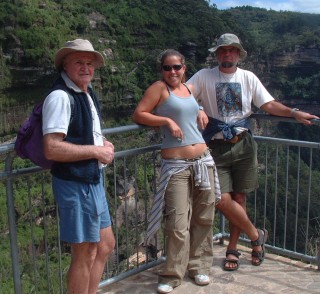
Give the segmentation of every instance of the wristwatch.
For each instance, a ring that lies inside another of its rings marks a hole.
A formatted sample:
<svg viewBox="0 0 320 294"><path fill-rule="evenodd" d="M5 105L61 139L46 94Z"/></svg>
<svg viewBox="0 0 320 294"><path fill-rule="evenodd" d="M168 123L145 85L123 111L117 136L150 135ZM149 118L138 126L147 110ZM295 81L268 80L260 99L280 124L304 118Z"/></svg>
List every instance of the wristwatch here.
<svg viewBox="0 0 320 294"><path fill-rule="evenodd" d="M293 117L295 116L295 112L300 110L297 108L292 108L291 111L290 116Z"/></svg>
<svg viewBox="0 0 320 294"><path fill-rule="evenodd" d="M199 105L199 110L204 110L203 106Z"/></svg>

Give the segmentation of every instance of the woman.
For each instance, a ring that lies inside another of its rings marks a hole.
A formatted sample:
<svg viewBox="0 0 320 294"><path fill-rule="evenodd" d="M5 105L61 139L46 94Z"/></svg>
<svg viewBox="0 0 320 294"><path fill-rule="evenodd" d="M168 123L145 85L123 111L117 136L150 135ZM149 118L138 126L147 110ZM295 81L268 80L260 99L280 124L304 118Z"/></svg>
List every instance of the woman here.
<svg viewBox="0 0 320 294"><path fill-rule="evenodd" d="M183 83L186 69L184 56L177 51L169 49L160 54L159 62L162 79L152 84L146 91L134 113L133 118L136 123L155 127L160 126L163 136L161 151L162 160L160 180L158 190L154 198L152 210L150 215L145 245L149 244L152 237L160 226L161 216L163 211L165 222L164 231L166 242L166 261L159 275L158 293L170 293L174 287L179 287L187 269L190 278L194 279L195 283L199 285L207 285L210 281L208 274L212 263L212 227L214 216L216 198L220 198L220 191L214 162L198 128L197 121L199 106L192 94L192 87Z"/></svg>

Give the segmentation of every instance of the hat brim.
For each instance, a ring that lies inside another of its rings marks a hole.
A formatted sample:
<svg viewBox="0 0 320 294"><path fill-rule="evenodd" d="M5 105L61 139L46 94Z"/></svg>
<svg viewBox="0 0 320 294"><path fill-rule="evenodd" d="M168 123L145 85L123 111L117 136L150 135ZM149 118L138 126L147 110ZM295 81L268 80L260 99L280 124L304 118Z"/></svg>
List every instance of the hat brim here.
<svg viewBox="0 0 320 294"><path fill-rule="evenodd" d="M227 44L221 45L207 49L211 52L214 53L221 47L225 47L232 46L238 48L240 50L239 57L241 59L242 59L246 58L247 54L247 50L246 52L241 45L237 43L230 43L232 44Z"/></svg>
<svg viewBox="0 0 320 294"><path fill-rule="evenodd" d="M65 47L58 50L55 56L54 63L55 66L58 71L61 71L62 69L62 65L64 58L68 55L72 53L79 52L87 52L93 54L95 57L95 67L96 69L101 67L105 65L105 62L103 57L101 53L97 51L83 50L77 50Z"/></svg>

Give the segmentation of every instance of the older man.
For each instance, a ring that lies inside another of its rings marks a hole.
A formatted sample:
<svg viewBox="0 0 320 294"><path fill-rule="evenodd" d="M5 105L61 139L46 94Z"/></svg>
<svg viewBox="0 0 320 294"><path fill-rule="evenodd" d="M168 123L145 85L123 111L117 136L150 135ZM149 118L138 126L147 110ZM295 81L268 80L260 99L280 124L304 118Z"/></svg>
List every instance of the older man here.
<svg viewBox="0 0 320 294"><path fill-rule="evenodd" d="M258 185L257 178L257 146L251 135L248 117L252 112L252 104L273 115L289 117L293 117L298 121L306 125L311 125L310 119L318 118L308 113L287 107L276 101L268 92L257 77L251 72L238 67L239 60L245 58L247 54L236 35L227 33L220 36L215 47L209 49L215 56L218 62L218 66L211 69L203 69L196 73L188 82L194 86L194 96L200 100L203 108L209 118L201 111L199 117L202 127L206 127L203 133L203 137L212 151L211 153L217 166L222 195L222 199L216 207L221 211L229 221L230 227L230 239L226 253L224 265L225 270L237 270L239 266L239 258L240 254L237 250L237 244L241 231L245 232L252 241L252 265L259 266L265 258L264 245L267 238L267 230L256 229L248 217L246 211L246 194L256 189Z"/></svg>
<svg viewBox="0 0 320 294"><path fill-rule="evenodd" d="M85 294L91 294L96 293L107 259L114 247L115 241L111 226L111 220L105 193L102 170L103 165L112 162L114 155L114 146L102 136L100 121L100 111L99 104L90 84L93 78L95 69L104 65L103 55L96 51L88 40L78 39L72 41L68 41L65 46L56 52L54 64L60 74L45 102L43 108L43 119L44 151L47 158L55 162L51 170L53 190L59 209L61 240L71 244L71 264L68 272L67 281L68 293Z"/></svg>

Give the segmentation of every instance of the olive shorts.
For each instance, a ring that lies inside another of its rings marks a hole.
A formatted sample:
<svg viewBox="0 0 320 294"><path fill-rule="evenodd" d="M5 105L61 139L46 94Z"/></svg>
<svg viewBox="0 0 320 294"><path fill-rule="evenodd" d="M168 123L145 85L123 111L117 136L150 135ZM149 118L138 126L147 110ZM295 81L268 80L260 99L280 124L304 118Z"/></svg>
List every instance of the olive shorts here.
<svg viewBox="0 0 320 294"><path fill-rule="evenodd" d="M211 150L211 154L215 162L217 169L220 183L221 193L228 193L232 192L247 193L255 190L258 186L258 174L257 151L257 144L252 136L248 133L246 133L241 140L234 144L230 142L222 140L213 140L209 142L208 146Z"/></svg>

